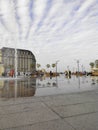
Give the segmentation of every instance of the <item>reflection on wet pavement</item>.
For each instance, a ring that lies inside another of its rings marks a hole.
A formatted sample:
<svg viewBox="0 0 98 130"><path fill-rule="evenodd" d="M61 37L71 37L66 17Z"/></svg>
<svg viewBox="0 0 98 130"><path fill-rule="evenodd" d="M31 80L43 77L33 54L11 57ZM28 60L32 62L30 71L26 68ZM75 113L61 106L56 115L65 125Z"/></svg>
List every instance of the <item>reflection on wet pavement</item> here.
<svg viewBox="0 0 98 130"><path fill-rule="evenodd" d="M93 76L93 77L86 76L78 77L73 76L69 77L65 77L65 75L61 75L57 77L47 77L49 78L43 77L33 78L29 78L14 80L4 80L0 79L0 98L12 98L25 97L36 96L40 96L56 94L67 93L78 92L82 91L93 90L98 89L98 76L96 77Z"/></svg>
<svg viewBox="0 0 98 130"><path fill-rule="evenodd" d="M36 79L26 79L24 80L2 80L4 81L0 80L0 97L10 98L19 97L25 97L34 96L36 89ZM32 80L32 82L30 81Z"/></svg>

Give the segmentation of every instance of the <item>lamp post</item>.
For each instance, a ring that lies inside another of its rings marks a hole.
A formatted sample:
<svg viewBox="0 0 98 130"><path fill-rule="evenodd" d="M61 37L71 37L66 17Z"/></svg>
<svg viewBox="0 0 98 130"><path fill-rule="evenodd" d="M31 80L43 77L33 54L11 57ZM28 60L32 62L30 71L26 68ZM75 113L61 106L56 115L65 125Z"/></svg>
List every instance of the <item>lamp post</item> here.
<svg viewBox="0 0 98 130"><path fill-rule="evenodd" d="M77 64L78 74L79 76L79 65L80 61L78 59L76 60Z"/></svg>
<svg viewBox="0 0 98 130"><path fill-rule="evenodd" d="M84 72L84 67L85 66L81 65L82 73Z"/></svg>
<svg viewBox="0 0 98 130"><path fill-rule="evenodd" d="M67 67L67 71L69 71L69 64Z"/></svg>
<svg viewBox="0 0 98 130"><path fill-rule="evenodd" d="M57 65L59 61L58 59L55 64L56 64L56 77L57 75Z"/></svg>
<svg viewBox="0 0 98 130"><path fill-rule="evenodd" d="M79 60L77 60L77 63L78 73L79 75Z"/></svg>
<svg viewBox="0 0 98 130"><path fill-rule="evenodd" d="M78 74L79 76L79 60L77 60L77 62Z"/></svg>

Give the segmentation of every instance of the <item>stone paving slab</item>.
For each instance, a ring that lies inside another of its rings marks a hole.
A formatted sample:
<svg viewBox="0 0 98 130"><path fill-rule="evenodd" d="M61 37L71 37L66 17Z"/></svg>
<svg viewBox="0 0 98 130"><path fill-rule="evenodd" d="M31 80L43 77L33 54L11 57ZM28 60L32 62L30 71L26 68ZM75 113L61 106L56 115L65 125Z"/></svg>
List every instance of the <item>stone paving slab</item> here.
<svg viewBox="0 0 98 130"><path fill-rule="evenodd" d="M48 98L50 97L44 97L46 98L42 97L41 100L47 104L49 106L58 106L65 105L76 104L80 103L93 102L95 101L95 99L94 99L90 96L84 95L80 95L76 94L78 95L61 95L54 97ZM98 102L98 98L96 98L96 102L97 100Z"/></svg>
<svg viewBox="0 0 98 130"><path fill-rule="evenodd" d="M21 111L20 113L18 109L18 113L8 114L1 115L0 122L0 128L3 129L13 127L17 127L25 125L33 124L35 123L47 121L52 120L60 118L59 117L47 107L43 104L42 103L38 103L41 105L36 104L38 105L34 104L31 109L31 106L29 111L27 107L27 111L23 111L23 112L20 110ZM37 107L40 106L40 109ZM23 110L23 108L22 109L21 107L19 108Z"/></svg>
<svg viewBox="0 0 98 130"><path fill-rule="evenodd" d="M98 112L98 102L95 102L91 103L85 103L79 104L69 105L54 107L52 106L53 111L54 111L60 115L60 117L67 117L79 115L84 114L96 112Z"/></svg>
<svg viewBox="0 0 98 130"><path fill-rule="evenodd" d="M21 104L35 102L39 102L40 101L40 97L26 97L24 98L16 98L8 99L10 98L5 99L7 98L0 99L0 108L1 106L14 105Z"/></svg>
<svg viewBox="0 0 98 130"><path fill-rule="evenodd" d="M96 113L92 113L84 115L71 117L69 118L65 118L64 120L66 121L76 129L74 130L98 130L98 112Z"/></svg>
<svg viewBox="0 0 98 130"><path fill-rule="evenodd" d="M3 115L4 117L4 115L18 113L30 111L37 111L35 110L40 111L43 107L43 109L47 108L46 109L48 108L41 102L35 102L37 103L33 102L35 103L30 102L32 103L27 102L29 103L16 104L14 105L4 106L0 107L0 115Z"/></svg>
<svg viewBox="0 0 98 130"><path fill-rule="evenodd" d="M59 120L54 120L41 123L37 123L32 125L23 126L21 127L6 129L9 130L75 130L72 126L66 123L65 121L58 119Z"/></svg>

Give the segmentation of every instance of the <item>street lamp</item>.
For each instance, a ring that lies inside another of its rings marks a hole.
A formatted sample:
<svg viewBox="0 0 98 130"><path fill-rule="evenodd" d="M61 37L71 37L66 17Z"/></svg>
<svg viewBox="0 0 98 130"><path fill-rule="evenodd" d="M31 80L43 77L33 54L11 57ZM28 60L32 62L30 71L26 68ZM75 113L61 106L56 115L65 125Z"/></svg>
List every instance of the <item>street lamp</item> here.
<svg viewBox="0 0 98 130"><path fill-rule="evenodd" d="M57 75L57 65L59 61L58 59L55 64L56 64L56 77Z"/></svg>
<svg viewBox="0 0 98 130"><path fill-rule="evenodd" d="M81 65L82 72L82 74L84 70L84 66L82 65Z"/></svg>
<svg viewBox="0 0 98 130"><path fill-rule="evenodd" d="M68 64L67 69L69 72L69 66Z"/></svg>
<svg viewBox="0 0 98 130"><path fill-rule="evenodd" d="M79 76L79 65L80 61L78 59L76 60L77 64L78 74Z"/></svg>
<svg viewBox="0 0 98 130"><path fill-rule="evenodd" d="M79 75L79 60L77 60L77 63L78 73Z"/></svg>

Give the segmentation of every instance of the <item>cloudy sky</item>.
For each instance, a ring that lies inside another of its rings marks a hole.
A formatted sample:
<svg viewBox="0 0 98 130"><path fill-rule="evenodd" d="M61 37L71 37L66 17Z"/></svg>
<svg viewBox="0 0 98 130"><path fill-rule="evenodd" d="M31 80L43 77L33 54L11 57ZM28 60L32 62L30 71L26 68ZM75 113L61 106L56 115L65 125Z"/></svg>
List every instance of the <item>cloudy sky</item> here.
<svg viewBox="0 0 98 130"><path fill-rule="evenodd" d="M82 69L82 65L84 69L88 69L90 68L89 63L98 59L98 0L0 0L0 48L4 46L7 47L15 47L21 49L27 49L31 51L32 51L36 58L37 63L40 63L42 68L46 68L46 64L50 64L54 63L59 60L58 65L58 71L63 71L67 69L68 67L72 70L76 70L77 68L77 60L79 60L80 66L80 70Z"/></svg>

